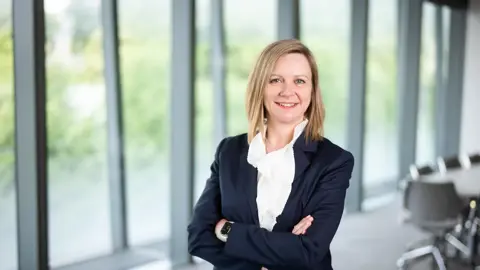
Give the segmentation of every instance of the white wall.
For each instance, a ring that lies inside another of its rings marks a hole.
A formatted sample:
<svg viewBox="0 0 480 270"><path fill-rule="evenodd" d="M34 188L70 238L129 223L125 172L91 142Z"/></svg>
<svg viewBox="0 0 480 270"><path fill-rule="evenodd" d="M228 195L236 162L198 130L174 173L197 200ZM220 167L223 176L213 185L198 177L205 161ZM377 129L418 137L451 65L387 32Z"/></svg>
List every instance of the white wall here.
<svg viewBox="0 0 480 270"><path fill-rule="evenodd" d="M462 117L461 144L461 151L464 152L480 151L480 0L470 0L470 7L467 18L467 31L466 48L464 82L463 105Z"/></svg>

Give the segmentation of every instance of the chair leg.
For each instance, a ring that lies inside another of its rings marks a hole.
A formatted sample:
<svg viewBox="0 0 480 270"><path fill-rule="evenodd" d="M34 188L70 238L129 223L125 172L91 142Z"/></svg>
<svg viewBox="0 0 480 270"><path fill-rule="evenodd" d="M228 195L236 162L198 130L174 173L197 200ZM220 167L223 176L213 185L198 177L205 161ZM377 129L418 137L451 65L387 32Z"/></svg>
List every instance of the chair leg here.
<svg viewBox="0 0 480 270"><path fill-rule="evenodd" d="M405 253L397 260L397 268L402 269L408 261L415 259L431 254L433 246L425 246L427 247L423 247L412 250Z"/></svg>
<svg viewBox="0 0 480 270"><path fill-rule="evenodd" d="M432 254L436 263L439 268L439 270L446 270L445 262L444 261L440 252L438 248L434 247L433 246L432 253Z"/></svg>
<svg viewBox="0 0 480 270"><path fill-rule="evenodd" d="M444 239L458 251L469 257L470 257L470 249L462 242L457 238L450 233L447 233Z"/></svg>
<svg viewBox="0 0 480 270"><path fill-rule="evenodd" d="M404 253L397 261L397 268L400 270L404 270L407 262L412 260L415 259L423 257L430 254L433 256L435 262L439 268L439 270L446 270L445 262L444 261L441 254L440 250L436 247L432 245L431 245L423 247Z"/></svg>

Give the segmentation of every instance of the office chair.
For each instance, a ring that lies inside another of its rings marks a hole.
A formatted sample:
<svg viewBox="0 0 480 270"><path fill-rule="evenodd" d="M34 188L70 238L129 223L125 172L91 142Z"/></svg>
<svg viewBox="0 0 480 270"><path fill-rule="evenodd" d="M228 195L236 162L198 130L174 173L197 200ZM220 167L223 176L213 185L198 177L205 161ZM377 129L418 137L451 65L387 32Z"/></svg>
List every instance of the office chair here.
<svg viewBox="0 0 480 270"><path fill-rule="evenodd" d="M411 179L416 180L421 176L426 175L428 175L434 173L436 170L437 169L430 165L419 166L412 164L409 169Z"/></svg>
<svg viewBox="0 0 480 270"><path fill-rule="evenodd" d="M455 156L451 157L447 157L447 158L442 157L438 157L437 160L438 169L441 174L446 174L448 170L462 168L464 167L464 162L462 162L462 157L460 156Z"/></svg>
<svg viewBox="0 0 480 270"><path fill-rule="evenodd" d="M480 153L475 153L477 154L473 154L468 157L468 159L471 165L472 164L480 164Z"/></svg>
<svg viewBox="0 0 480 270"><path fill-rule="evenodd" d="M429 255L433 256L434 261L440 270L446 270L443 248L449 244L464 253L469 255L469 250L463 243L450 233L459 223L459 216L461 211L464 206L464 202L457 194L453 183L449 182L435 183L423 181L408 181L404 194L404 206L409 213L408 218L406 221L421 230L430 234L429 243L425 245L408 250L397 260L397 267L402 270L415 260L425 257Z"/></svg>

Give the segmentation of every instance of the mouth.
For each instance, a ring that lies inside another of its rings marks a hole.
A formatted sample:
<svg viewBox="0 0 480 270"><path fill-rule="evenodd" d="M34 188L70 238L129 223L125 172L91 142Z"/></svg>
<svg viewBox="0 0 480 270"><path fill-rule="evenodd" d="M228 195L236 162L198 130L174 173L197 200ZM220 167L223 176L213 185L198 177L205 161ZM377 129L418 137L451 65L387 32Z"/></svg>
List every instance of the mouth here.
<svg viewBox="0 0 480 270"><path fill-rule="evenodd" d="M284 109L290 109L294 108L299 104L297 103L289 103L275 102L276 105Z"/></svg>

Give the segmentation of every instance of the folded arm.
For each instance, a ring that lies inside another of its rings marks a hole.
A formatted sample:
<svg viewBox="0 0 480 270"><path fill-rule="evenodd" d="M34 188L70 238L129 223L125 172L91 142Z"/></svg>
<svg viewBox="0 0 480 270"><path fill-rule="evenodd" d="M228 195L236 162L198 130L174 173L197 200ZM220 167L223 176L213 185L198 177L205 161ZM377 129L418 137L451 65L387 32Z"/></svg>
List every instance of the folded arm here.
<svg viewBox="0 0 480 270"><path fill-rule="evenodd" d="M305 235L295 235L289 232L270 232L254 225L234 223L228 237L225 247L225 253L235 257L252 261L264 265L273 265L285 267L313 269L321 262L328 251L332 240L338 228L344 209L344 202L354 162L353 157L350 153L344 152L332 165L326 174L319 180L320 182L306 209L312 209L311 216L315 219Z"/></svg>
<svg viewBox="0 0 480 270"><path fill-rule="evenodd" d="M196 256L205 260L218 267L227 267L232 265L241 261L240 259L229 256L224 253L224 243L216 238L214 231L215 223L222 218L221 211L221 199L218 174L218 170L219 154L225 139L219 145L216 152L214 161L211 167L211 176L207 181L206 185L194 209L192 219L188 227L188 250L191 255Z"/></svg>

